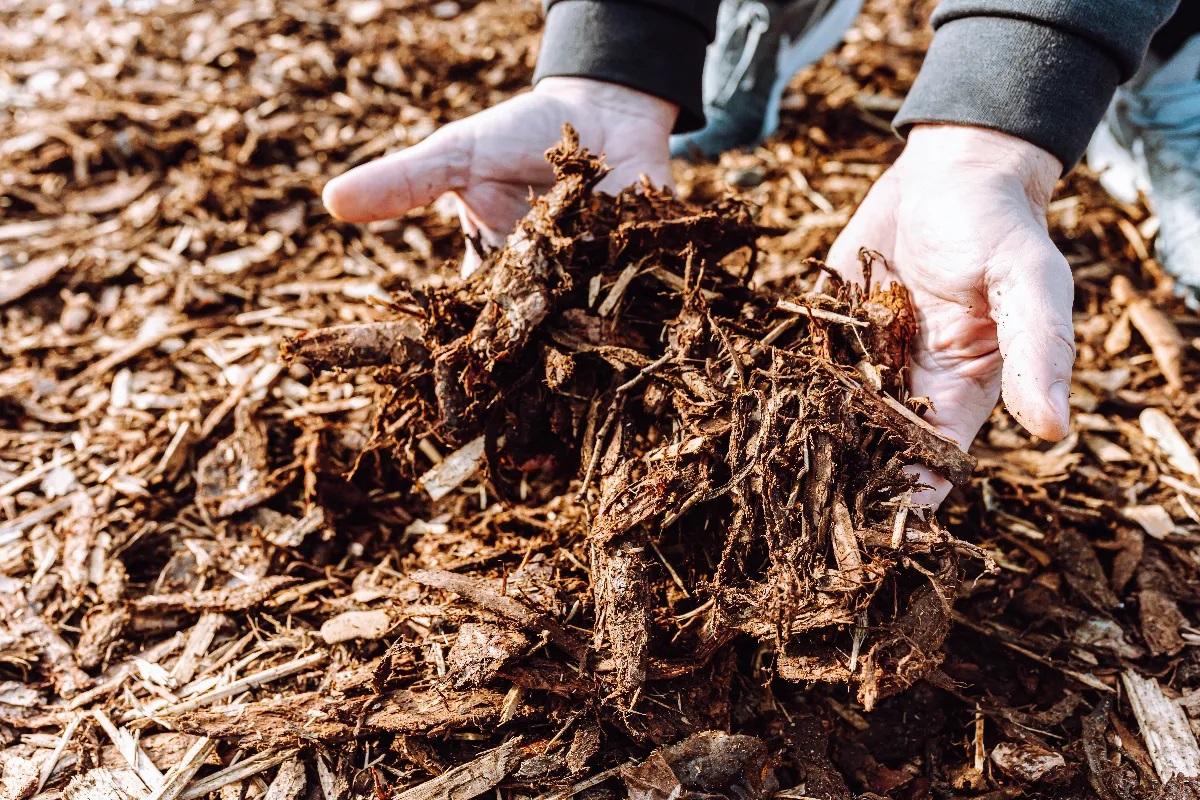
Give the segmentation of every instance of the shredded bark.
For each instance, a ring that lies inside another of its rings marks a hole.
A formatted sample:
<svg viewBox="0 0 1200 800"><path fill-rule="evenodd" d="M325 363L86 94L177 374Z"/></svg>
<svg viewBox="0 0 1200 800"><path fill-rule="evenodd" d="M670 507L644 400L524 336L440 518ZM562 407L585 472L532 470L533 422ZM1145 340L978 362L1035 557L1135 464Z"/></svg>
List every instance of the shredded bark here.
<svg viewBox="0 0 1200 800"><path fill-rule="evenodd" d="M1200 636L1200 460L1196 456L1197 322L1152 257L1155 222L1145 207L1114 204L1085 169L1067 175L1047 221L1076 274L1076 359L1070 436L1059 444L1036 441L999 407L967 454L927 425L927 402L907 392L907 368L920 317L900 287L838 282L818 262L900 146L887 123L926 52L932 2L871 0L842 50L798 76L775 138L711 165L675 164L675 192L645 185L612 196L595 191L606 167L569 134L553 151L529 215L472 279L460 280L461 220L445 203L365 227L333 221L318 199L325 180L528 88L544 15L536 2L345 0L122 2L0 2L0 675L0 789L20 800L348 800L360 797L620 798L643 797L1139 798L1195 798ZM914 506L918 464L959 484L936 516Z"/></svg>

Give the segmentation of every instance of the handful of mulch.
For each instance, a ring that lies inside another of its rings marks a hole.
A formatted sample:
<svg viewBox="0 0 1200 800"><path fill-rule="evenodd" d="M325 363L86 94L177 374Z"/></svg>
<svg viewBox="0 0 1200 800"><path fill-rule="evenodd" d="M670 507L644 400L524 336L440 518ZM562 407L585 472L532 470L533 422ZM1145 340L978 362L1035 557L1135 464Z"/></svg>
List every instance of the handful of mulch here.
<svg viewBox="0 0 1200 800"><path fill-rule="evenodd" d="M721 721L706 712L757 650L785 680L853 683L864 706L905 688L938 664L957 581L957 553L970 549L912 509L917 480L905 467L921 463L962 484L974 462L919 417L920 403L906 397L906 363L917 322L903 286L871 284L872 255L863 253L866 289L813 265L822 292L791 285L782 292L751 289L756 239L766 233L743 201L729 198L701 208L647 185L611 196L592 191L607 170L566 127L563 141L547 153L558 181L475 275L457 285L397 296L393 320L319 330L290 340L284 356L319 368L370 369L388 388L372 447L387 451L401 474L425 488L439 510L462 515L459 486L484 474L491 494L525 519L550 519L562 542L586 538L588 580L559 583L560 605L573 609L565 620L529 597L515 597L483 570L425 570L409 576L420 584L457 594L464 610L447 666L454 690L469 691L501 678L527 689L587 698L636 740L663 744ZM429 446L452 454L429 470ZM691 699L670 705L646 701L666 693Z"/></svg>

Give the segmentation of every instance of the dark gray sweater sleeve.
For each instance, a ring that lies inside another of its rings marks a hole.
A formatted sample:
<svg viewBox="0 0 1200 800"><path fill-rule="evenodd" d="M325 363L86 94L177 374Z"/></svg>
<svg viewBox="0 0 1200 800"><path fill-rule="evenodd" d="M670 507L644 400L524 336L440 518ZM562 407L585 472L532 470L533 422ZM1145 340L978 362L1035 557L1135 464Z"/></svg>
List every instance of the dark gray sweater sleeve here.
<svg viewBox="0 0 1200 800"><path fill-rule="evenodd" d="M1015 135L1056 155L1068 170L1077 164L1118 85L1135 74L1157 29L1170 17L1180 0L943 0L932 18L936 34L917 79L894 122L901 134L917 123L950 123L982 126Z"/></svg>
<svg viewBox="0 0 1200 800"><path fill-rule="evenodd" d="M586 77L624 85L675 103L681 108L674 132L681 133L702 127L704 119L701 85L706 46L714 39L718 0L546 0L546 25L534 80L552 76Z"/></svg>

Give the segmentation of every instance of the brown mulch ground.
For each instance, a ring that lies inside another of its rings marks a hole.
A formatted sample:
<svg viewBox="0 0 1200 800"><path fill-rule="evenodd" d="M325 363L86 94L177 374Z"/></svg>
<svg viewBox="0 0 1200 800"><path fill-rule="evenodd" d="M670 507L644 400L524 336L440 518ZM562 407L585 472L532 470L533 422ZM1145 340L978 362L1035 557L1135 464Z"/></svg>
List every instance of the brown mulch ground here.
<svg viewBox="0 0 1200 800"><path fill-rule="evenodd" d="M1200 762L1191 715L1200 713L1199 628L1200 461L1196 459L1196 325L1151 259L1154 218L1111 201L1082 169L1066 181L1050 211L1053 234L1076 269L1077 366L1071 436L1055 446L1033 440L998 409L971 450L979 466L931 525L906 506L905 461L955 466L912 417L902 385L904 297L823 283L806 259L820 256L900 146L886 128L926 46L925 5L876 1L840 51L798 78L781 133L760 150L677 171L681 201L653 194L594 198L582 180L592 162L575 153L557 193L534 212L571 235L539 240L551 272L506 251L471 283L453 278L462 241L454 218L432 209L361 229L331 221L317 197L329 175L427 135L528 85L541 17L536 4L384 1L0 2L0 797L304 799L624 796L666 799L681 783L697 797L1192 797ZM514 336L499 336L494 304L532 286L550 309ZM749 256L755 225L782 230Z"/></svg>

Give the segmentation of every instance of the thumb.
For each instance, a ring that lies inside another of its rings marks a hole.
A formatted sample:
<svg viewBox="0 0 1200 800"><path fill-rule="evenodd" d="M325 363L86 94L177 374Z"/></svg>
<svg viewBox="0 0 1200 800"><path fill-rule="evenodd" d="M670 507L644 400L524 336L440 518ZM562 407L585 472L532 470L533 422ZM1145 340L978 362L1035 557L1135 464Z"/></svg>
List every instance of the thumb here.
<svg viewBox="0 0 1200 800"><path fill-rule="evenodd" d="M413 209L430 203L446 192L462 190L467 185L473 158L474 131L468 121L460 121L440 129L418 144L355 168L329 181L324 188L322 199L330 213L341 220L358 223L395 218Z"/></svg>
<svg viewBox="0 0 1200 800"><path fill-rule="evenodd" d="M996 324L998 344L1003 360L1002 395L1008 409L1028 432L1045 440L1058 441L1069 431L1069 388L1075 349L1071 312L1073 299L1072 276L1066 260L1046 236L1043 241L1035 241L1012 258L1011 266L993 278L989 274L987 284L992 317Z"/></svg>

